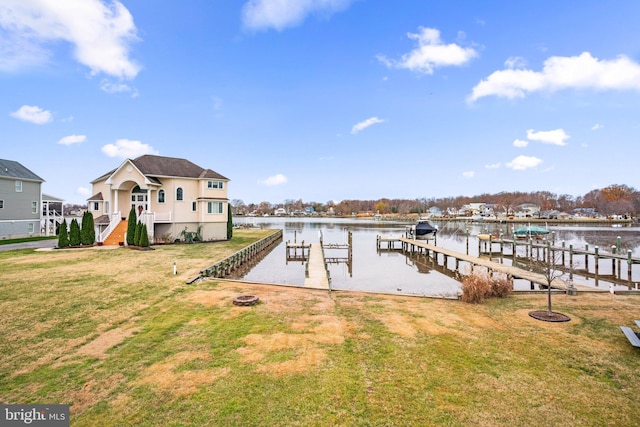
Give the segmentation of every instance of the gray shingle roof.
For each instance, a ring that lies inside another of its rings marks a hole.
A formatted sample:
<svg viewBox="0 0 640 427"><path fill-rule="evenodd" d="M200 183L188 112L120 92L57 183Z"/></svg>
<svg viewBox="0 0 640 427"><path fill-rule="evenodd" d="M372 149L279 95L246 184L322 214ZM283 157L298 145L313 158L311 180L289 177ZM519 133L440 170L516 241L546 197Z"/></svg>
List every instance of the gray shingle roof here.
<svg viewBox="0 0 640 427"><path fill-rule="evenodd" d="M166 157L151 155L144 155L132 160L132 163L144 174L148 176L164 176L175 177L198 178L207 178L228 180L229 179L210 169L205 169L185 159Z"/></svg>
<svg viewBox="0 0 640 427"><path fill-rule="evenodd" d="M44 180L40 177L19 163L15 161L0 159L0 177L14 178L44 182Z"/></svg>

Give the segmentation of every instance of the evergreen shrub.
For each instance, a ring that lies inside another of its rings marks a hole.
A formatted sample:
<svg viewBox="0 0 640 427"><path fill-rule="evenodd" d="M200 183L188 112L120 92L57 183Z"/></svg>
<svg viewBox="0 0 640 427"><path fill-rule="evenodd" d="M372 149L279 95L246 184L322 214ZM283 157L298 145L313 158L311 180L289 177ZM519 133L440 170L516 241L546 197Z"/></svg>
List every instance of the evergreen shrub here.
<svg viewBox="0 0 640 427"><path fill-rule="evenodd" d="M71 222L70 226L69 237L69 242L70 246L78 246L81 244L80 231L80 227L78 223L77 219L74 218Z"/></svg>
<svg viewBox="0 0 640 427"><path fill-rule="evenodd" d="M128 245L134 245L135 239L136 221L137 219L135 210L135 206L132 205L131 209L128 216L127 233L126 241Z"/></svg>
<svg viewBox="0 0 640 427"><path fill-rule="evenodd" d="M65 218L63 221L61 225L60 226L58 238L58 248L65 248L69 246L68 226Z"/></svg>

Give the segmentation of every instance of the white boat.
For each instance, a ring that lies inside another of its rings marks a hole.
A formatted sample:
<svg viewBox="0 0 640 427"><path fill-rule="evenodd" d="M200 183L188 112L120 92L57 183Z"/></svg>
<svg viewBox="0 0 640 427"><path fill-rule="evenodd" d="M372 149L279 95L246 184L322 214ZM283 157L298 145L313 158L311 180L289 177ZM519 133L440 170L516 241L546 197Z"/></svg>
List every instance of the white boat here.
<svg viewBox="0 0 640 427"><path fill-rule="evenodd" d="M420 219L412 230L415 240L425 240L434 239L438 230L436 226L432 225L428 220Z"/></svg>

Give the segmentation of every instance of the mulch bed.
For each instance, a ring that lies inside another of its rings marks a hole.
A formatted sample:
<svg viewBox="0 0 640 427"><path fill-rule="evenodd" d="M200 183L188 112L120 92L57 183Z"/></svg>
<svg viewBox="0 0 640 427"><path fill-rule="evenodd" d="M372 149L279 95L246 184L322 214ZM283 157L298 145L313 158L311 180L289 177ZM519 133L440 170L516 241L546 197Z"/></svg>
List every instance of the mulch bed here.
<svg viewBox="0 0 640 427"><path fill-rule="evenodd" d="M561 313L554 312L550 312L545 310L541 310L539 311L535 311L529 312L529 316L535 319L543 321L552 322L567 322L571 320L569 317Z"/></svg>

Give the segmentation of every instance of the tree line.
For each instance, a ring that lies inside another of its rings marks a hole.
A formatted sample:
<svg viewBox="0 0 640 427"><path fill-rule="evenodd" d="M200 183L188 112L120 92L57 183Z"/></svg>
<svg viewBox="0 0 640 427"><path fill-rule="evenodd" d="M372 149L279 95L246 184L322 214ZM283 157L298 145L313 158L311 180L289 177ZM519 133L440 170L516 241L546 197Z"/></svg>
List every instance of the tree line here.
<svg viewBox="0 0 640 427"><path fill-rule="evenodd" d="M399 214L424 213L434 206L444 213L451 209L458 210L471 203L484 203L493 205L496 213L512 214L519 205L530 203L539 206L541 211L556 210L569 213L577 208L592 209L600 215L627 215L636 216L640 211L640 192L629 186L616 184L600 189L592 190L582 196L574 196L567 194L556 194L549 191L521 192L502 192L495 194L484 193L474 196L464 196L437 198L395 199L382 198L375 200L344 200L339 202L329 201L325 203L313 202L305 202L301 199L288 199L279 204L266 201L246 204L240 199L232 200L233 213L237 215L246 215L253 212L260 214L272 214L275 209L284 208L288 212L303 211L305 207L312 207L315 213L323 213L332 212L340 216L363 212L374 212L378 211L382 214L395 213Z"/></svg>

